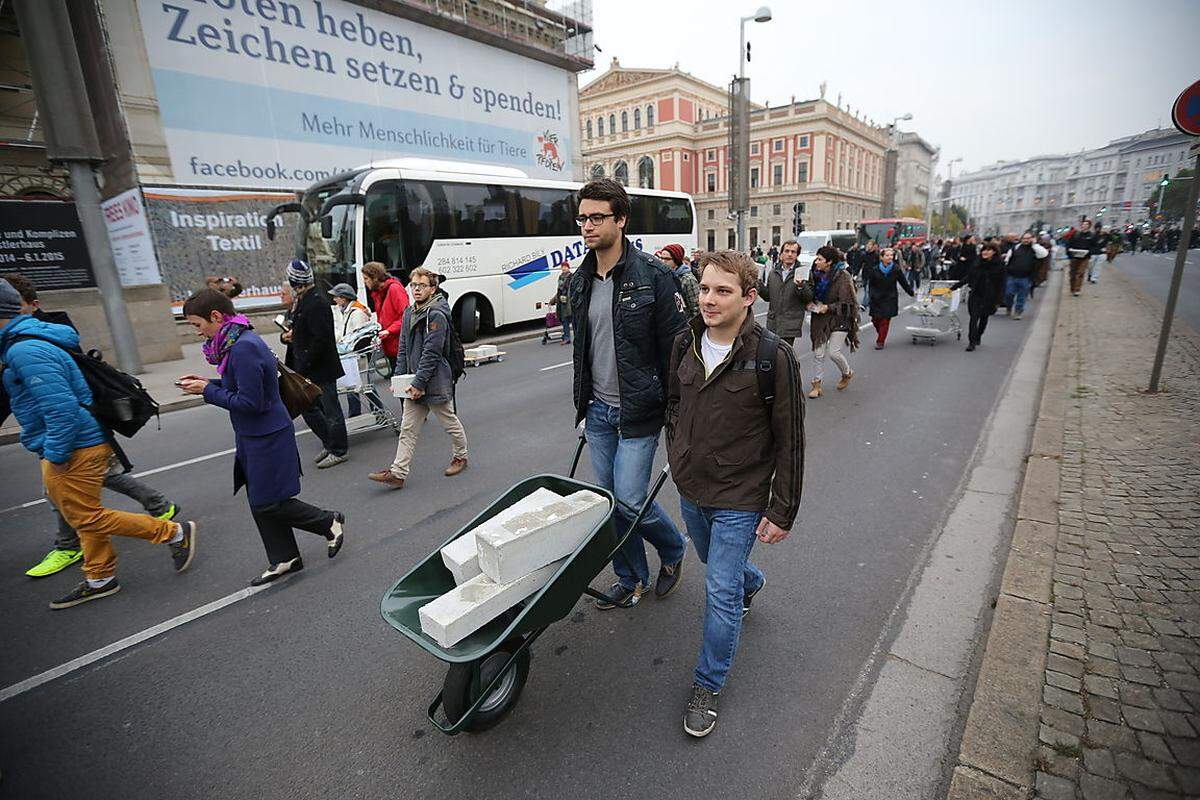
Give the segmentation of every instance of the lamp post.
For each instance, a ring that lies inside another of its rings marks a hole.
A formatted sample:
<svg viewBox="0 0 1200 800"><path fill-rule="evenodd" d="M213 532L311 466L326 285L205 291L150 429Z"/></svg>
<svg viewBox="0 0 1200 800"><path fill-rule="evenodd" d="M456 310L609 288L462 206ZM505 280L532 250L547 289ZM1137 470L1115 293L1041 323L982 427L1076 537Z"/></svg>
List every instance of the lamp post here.
<svg viewBox="0 0 1200 800"><path fill-rule="evenodd" d="M948 172L947 181L952 184L953 168L956 163L960 163L963 160L962 157L957 157L948 161L947 166ZM947 212L946 203L949 198L947 197L942 200L942 214L943 234L946 234L946 216Z"/></svg>
<svg viewBox="0 0 1200 800"><path fill-rule="evenodd" d="M895 202L898 179L898 133L897 122L911 120L914 116L910 113L906 113L900 116L895 117L889 126L890 135L888 148L885 154L885 169L884 196L882 205L883 217L893 216L896 212Z"/></svg>
<svg viewBox="0 0 1200 800"><path fill-rule="evenodd" d="M754 14L740 18L739 31L740 29L738 86L742 92L746 92L745 68L748 58L745 37L745 24L750 21L762 23L772 20L772 14L769 6L760 6ZM739 251L744 251L746 247L745 214L747 212L742 202L735 210L737 247ZM739 159L737 180L748 186L748 172L749 166L742 152L730 155ZM731 124L736 126L741 122L743 132L749 129L748 120L731 119ZM749 100L747 96L742 102L736 104L736 108L745 110L747 116ZM748 141L740 143L748 158ZM730 191L735 193L735 187L731 186ZM748 203L748 187L745 195Z"/></svg>

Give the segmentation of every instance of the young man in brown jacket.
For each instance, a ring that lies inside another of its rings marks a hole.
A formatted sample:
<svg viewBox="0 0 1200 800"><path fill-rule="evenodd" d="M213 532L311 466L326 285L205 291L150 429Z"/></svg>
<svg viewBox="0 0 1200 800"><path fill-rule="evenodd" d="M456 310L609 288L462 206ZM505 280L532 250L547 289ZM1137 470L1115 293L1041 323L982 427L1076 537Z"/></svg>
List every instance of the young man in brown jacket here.
<svg viewBox="0 0 1200 800"><path fill-rule="evenodd" d="M701 261L700 314L678 338L672 351L667 403L667 443L670 466L681 498L682 516L699 557L706 566L706 602L703 641L684 721L685 733L701 738L711 732L716 722L716 698L725 682L739 638L742 620L766 579L748 557L755 539L769 545L787 538L800 506L804 452L804 412L797 365L790 346L755 323L752 308L757 296L757 267L744 255L730 250L703 254Z"/></svg>

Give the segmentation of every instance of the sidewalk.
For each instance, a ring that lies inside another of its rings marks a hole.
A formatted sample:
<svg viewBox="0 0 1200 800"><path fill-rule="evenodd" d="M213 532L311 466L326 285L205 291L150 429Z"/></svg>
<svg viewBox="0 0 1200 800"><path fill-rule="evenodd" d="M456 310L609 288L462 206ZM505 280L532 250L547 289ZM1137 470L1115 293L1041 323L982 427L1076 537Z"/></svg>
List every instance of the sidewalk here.
<svg viewBox="0 0 1200 800"><path fill-rule="evenodd" d="M950 791L949 798L1045 798L1052 800L1197 797L1200 791L1200 515L1200 336L1176 319L1164 369L1166 393L1147 397L1136 390L1147 385L1163 307L1107 265L1100 284L1085 286L1081 298L1063 297L1011 548Z"/></svg>

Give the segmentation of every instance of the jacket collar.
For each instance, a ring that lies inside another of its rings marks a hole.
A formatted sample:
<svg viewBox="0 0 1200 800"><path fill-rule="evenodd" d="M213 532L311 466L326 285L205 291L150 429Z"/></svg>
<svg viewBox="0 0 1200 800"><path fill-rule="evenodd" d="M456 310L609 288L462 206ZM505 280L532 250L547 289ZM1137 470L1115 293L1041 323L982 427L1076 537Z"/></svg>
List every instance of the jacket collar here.
<svg viewBox="0 0 1200 800"><path fill-rule="evenodd" d="M627 237L623 234L621 237L622 244L621 255L609 274L614 281L616 276L624 268L628 255L632 246ZM589 250L578 270L584 273L590 279L596 277L596 270L597 256L594 250Z"/></svg>
<svg viewBox="0 0 1200 800"><path fill-rule="evenodd" d="M746 316L736 336L728 358L720 365L714 371L703 383L701 388L708 385L717 379L727 368L731 364L745 359L742 353L746 346L749 335L753 332L755 325L755 319L751 308L746 310ZM692 350L702 364L702 359L699 355L700 342L707 328L702 318L699 314L689 322L692 333Z"/></svg>

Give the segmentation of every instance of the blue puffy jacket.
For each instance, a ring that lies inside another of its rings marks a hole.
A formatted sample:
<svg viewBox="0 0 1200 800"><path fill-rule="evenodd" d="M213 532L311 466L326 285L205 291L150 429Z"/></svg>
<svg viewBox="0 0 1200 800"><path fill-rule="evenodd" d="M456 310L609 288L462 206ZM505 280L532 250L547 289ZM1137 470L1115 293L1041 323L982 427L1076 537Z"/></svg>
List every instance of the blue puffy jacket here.
<svg viewBox="0 0 1200 800"><path fill-rule="evenodd" d="M68 326L39 321L28 315L18 315L0 331L0 360L4 361L3 386L9 396L13 414L21 426L21 442L26 448L52 463L65 463L75 450L102 444L108 439L105 429L81 404L92 404L92 394L81 372L70 355L62 347L78 348L79 334ZM14 338L21 335L37 336L51 341L26 340L13 343Z"/></svg>

